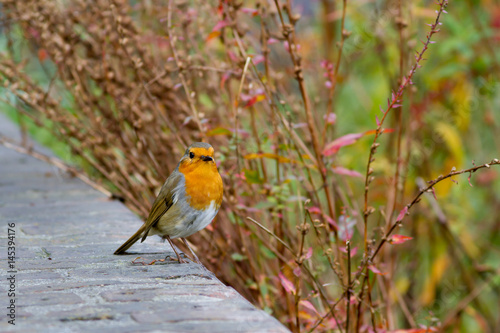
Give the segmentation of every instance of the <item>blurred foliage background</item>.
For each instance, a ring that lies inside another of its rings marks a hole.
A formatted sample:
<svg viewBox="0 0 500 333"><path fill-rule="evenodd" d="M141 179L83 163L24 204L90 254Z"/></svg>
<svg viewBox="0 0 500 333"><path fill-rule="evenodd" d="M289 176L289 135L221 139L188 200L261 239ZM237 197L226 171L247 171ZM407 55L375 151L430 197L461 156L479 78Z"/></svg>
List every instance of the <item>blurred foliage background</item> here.
<svg viewBox="0 0 500 333"><path fill-rule="evenodd" d="M212 143L225 185L225 202L214 224L190 239L208 267L252 302L274 315L293 331L499 332L500 180L495 165L438 182L432 193L425 193L394 233L386 233L404 217L405 207L431 179L498 159L500 144L500 93L499 76L500 4L490 0L450 1L438 24L433 25L445 4L428 1L376 0L364 1L222 1L1 0L2 32L0 42L1 109L18 121L23 129L106 188L143 218L147 216L152 200L187 145L200 139ZM424 44L430 46L396 107L387 109L387 98L403 84ZM425 35L439 28L428 44ZM367 164L371 150L375 160Z"/></svg>

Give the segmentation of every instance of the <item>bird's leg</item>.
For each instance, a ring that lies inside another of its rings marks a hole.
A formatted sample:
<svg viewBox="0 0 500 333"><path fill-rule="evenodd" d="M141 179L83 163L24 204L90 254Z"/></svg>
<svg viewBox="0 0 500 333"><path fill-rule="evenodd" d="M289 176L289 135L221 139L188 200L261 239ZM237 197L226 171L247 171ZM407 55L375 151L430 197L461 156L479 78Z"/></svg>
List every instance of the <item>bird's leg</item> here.
<svg viewBox="0 0 500 333"><path fill-rule="evenodd" d="M186 239L185 238L181 238L181 239L188 248L192 254L195 260L198 264L203 265L197 256L189 245Z"/></svg>
<svg viewBox="0 0 500 333"><path fill-rule="evenodd" d="M173 250L177 256L177 258L180 264L181 263L187 263L186 261L181 258L179 254L175 248L175 247L172 242L172 241L168 235L165 238L167 239Z"/></svg>

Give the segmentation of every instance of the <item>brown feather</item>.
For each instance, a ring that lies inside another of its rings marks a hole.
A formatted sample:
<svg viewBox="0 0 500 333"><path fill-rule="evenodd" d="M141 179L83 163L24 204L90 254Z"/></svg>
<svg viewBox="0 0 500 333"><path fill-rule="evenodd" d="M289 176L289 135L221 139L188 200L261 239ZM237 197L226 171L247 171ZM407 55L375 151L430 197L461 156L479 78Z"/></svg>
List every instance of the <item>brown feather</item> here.
<svg viewBox="0 0 500 333"><path fill-rule="evenodd" d="M142 243L148 235L150 230L168 210L172 206L174 190L182 179L183 175L177 172L173 172L165 182L153 204L148 217L146 221L133 236L128 239L125 243L116 250L114 254L120 254L124 252L140 239Z"/></svg>
<svg viewBox="0 0 500 333"><path fill-rule="evenodd" d="M138 231L123 244L114 252L115 255L124 253L127 250L135 243L137 242L142 235L143 234L145 225L143 225Z"/></svg>
<svg viewBox="0 0 500 333"><path fill-rule="evenodd" d="M174 190L177 186L183 175L177 172L173 172L168 178L162 187L159 193L152 206L151 210L147 219L145 223L145 232L141 240L142 243L146 238L150 230L168 210L172 206L173 202L173 198Z"/></svg>

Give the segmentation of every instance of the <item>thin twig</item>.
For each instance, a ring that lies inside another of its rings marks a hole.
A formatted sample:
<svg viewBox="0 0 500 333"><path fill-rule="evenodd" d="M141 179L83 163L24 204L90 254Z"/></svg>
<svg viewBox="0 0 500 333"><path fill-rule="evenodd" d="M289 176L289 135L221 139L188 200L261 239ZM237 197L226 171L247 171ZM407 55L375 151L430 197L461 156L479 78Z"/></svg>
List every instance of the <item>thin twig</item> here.
<svg viewBox="0 0 500 333"><path fill-rule="evenodd" d="M454 171L444 176L441 176L427 183L430 184L425 188L420 190L411 202L405 206L407 213L414 205L420 201L420 197L425 193L429 192L435 185L444 180L460 174L468 173L470 174L474 173L478 170L484 168L489 168L493 165L500 165L500 161L497 159L493 159L490 163L486 163L482 165L475 166L471 168L458 171ZM402 224L402 221L407 214L405 214L400 220L396 220L391 227L386 233L379 243L374 252L370 257L370 261L372 261L378 253L383 245L389 240L389 237L396 228L398 226Z"/></svg>
<svg viewBox="0 0 500 333"><path fill-rule="evenodd" d="M374 208L368 206L368 195L370 184L374 179L373 172L371 165L374 160L374 156L380 144L376 142L383 132L382 126L391 109L399 107L400 100L407 86L413 84L412 79L417 69L421 67L420 63L431 42L432 36L439 31L438 27L441 23L440 22L441 15L446 12L445 9L448 3L448 0L440 0L437 12L437 16L428 33L422 49L416 56L416 60L409 73L402 81L397 92L393 92L391 97L380 121L377 120L377 126L373 142L371 146L366 169L365 182L363 219L364 225L364 251L363 255L366 259L368 256L368 216L372 214L375 210ZM359 325L361 310L361 306L364 293L364 288L366 281L367 273L361 285L359 296L360 301L358 305L356 330L359 331ZM364 265L364 270L368 265L368 259Z"/></svg>
<svg viewBox="0 0 500 333"><path fill-rule="evenodd" d="M192 113L193 118L195 121L202 135L204 133L204 129L200 121L196 107L194 103L192 94L189 88L183 72L183 70L185 67L180 60L179 56L175 47L174 42L172 35L172 0L169 0L168 4L167 33L168 39L176 64L179 69L179 77L181 81L183 87Z"/></svg>
<svg viewBox="0 0 500 333"><path fill-rule="evenodd" d="M364 277L358 297L361 301L362 299L364 292L364 287L367 281L368 274L365 271L369 264L373 263L376 256L384 245L390 240L390 236L397 227L402 225L402 221L412 207L420 201L420 198L424 193L431 192L434 186L444 180L460 174L469 173L470 175L480 169L485 168L489 168L493 165L500 165L500 161L494 158L491 162L471 168L458 171L454 171L444 176L440 176L433 180L428 182L428 186L420 190L411 202L404 207L405 214L402 214L393 224L388 230L379 242L374 252L360 266L353 280L353 281L357 281L364 272ZM359 330L360 312L360 301L358 308L357 330Z"/></svg>
<svg viewBox="0 0 500 333"><path fill-rule="evenodd" d="M347 257L347 268L348 266L347 274L347 278L346 299L346 332L349 332L350 314L350 304L351 292L350 288L351 284L351 250L350 241L348 240L346 241Z"/></svg>
<svg viewBox="0 0 500 333"><path fill-rule="evenodd" d="M331 314L338 324L335 314L335 307L339 304L342 299L342 296L333 304L329 301L321 283L317 279L317 278L309 268L307 265L303 265L304 270L314 283L319 292L319 294L324 303L328 305L329 311L325 315L325 319L327 315ZM271 231L267 228L252 218L248 217L246 218L255 224L270 235L272 236L279 242L293 255L295 254L292 248ZM315 326L316 328L324 319L323 317ZM288 263L284 260L283 262L288 265ZM279 251L274 253L279 254ZM342 332L340 325L339 328Z"/></svg>
<svg viewBox="0 0 500 333"><path fill-rule="evenodd" d="M331 84L332 84L328 92L327 108L326 115L327 120L329 116L333 111L333 99L336 86L338 81L337 79L340 66L345 39L349 36L349 32L345 30L345 21L347 4L347 0L343 0L342 16L341 21L341 37L338 49L337 57L335 65L332 79ZM326 133L329 123L328 121L325 121L322 133L322 146L327 142Z"/></svg>
<svg viewBox="0 0 500 333"><path fill-rule="evenodd" d="M323 181L323 186L331 218L335 219L335 212L333 204L333 200L330 193L327 182L326 169L323 160L323 158L319 144L318 133L315 123L310 103L309 97L306 90L304 79L303 70L301 65L300 58L296 55L297 49L297 44L295 40L294 25L296 23L296 19L292 17L290 4L287 2L285 7L287 10L289 18L292 24L287 24L285 23L281 7L278 0L275 0L275 4L279 15L282 28L282 32L288 43L289 53L294 66L295 78L299 85L299 89L303 100L307 123L311 138L313 147L316 157L318 168ZM337 232L336 228L332 226L334 230L335 237L337 238Z"/></svg>
<svg viewBox="0 0 500 333"><path fill-rule="evenodd" d="M243 86L247 71L249 66L252 61L251 57L247 57L241 78L237 96L235 101L234 128L233 137L235 142L236 148L236 158L237 162L238 174L241 173L240 158L239 150L238 133L238 119L239 103L241 96Z"/></svg>

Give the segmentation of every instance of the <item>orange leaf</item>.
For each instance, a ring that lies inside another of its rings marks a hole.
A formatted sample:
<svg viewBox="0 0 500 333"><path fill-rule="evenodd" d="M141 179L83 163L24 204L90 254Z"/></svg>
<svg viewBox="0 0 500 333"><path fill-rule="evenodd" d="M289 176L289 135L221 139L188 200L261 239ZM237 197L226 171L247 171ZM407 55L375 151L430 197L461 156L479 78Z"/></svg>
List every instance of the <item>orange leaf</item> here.
<svg viewBox="0 0 500 333"><path fill-rule="evenodd" d="M389 240L389 243L392 244L401 244L409 240L413 239L413 237L406 236L397 234L392 236L391 240Z"/></svg>
<svg viewBox="0 0 500 333"><path fill-rule="evenodd" d="M220 36L221 35L221 31L219 30L215 31L210 32L206 39L207 42L211 40Z"/></svg>
<svg viewBox="0 0 500 333"><path fill-rule="evenodd" d="M394 129L390 129L390 128L388 129L381 129L381 133L390 133L394 132ZM376 130L370 130L368 131L367 131L363 134L366 135L375 134L376 132Z"/></svg>
<svg viewBox="0 0 500 333"><path fill-rule="evenodd" d="M47 57L48 59L48 52L46 51L47 50L42 48L38 50L38 57L40 61L41 62L43 62Z"/></svg>

